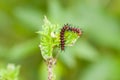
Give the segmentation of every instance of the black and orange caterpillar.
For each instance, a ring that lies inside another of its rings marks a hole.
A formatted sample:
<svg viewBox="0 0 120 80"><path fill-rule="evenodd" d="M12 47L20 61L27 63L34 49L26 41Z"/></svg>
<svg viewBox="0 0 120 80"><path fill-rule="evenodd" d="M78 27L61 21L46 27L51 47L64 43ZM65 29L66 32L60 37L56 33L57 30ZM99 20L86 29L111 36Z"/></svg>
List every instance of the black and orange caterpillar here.
<svg viewBox="0 0 120 80"><path fill-rule="evenodd" d="M70 31L78 34L78 36L81 36L82 32L81 29L73 27L72 28L69 24L65 24L61 30L60 33L60 46L62 51L64 51L65 45L65 36L64 38L65 31Z"/></svg>

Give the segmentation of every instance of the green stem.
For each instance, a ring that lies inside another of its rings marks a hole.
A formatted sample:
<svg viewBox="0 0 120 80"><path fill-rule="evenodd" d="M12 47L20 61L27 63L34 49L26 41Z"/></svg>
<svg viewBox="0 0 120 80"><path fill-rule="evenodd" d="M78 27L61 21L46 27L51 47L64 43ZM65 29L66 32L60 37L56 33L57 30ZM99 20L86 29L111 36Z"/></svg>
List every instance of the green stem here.
<svg viewBox="0 0 120 80"><path fill-rule="evenodd" d="M55 69L56 59L52 58L51 58L47 60L47 64L48 72L48 80L55 80L54 67Z"/></svg>

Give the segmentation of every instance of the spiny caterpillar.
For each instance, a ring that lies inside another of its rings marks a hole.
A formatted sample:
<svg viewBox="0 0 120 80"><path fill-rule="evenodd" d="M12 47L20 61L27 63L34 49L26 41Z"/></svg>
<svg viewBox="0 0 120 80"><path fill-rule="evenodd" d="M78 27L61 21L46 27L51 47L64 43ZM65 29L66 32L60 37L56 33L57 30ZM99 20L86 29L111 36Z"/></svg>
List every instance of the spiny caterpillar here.
<svg viewBox="0 0 120 80"><path fill-rule="evenodd" d="M78 36L81 36L82 32L81 29L73 27L69 27L71 26L67 24L65 24L61 30L60 33L60 45L62 52L64 50L65 46L65 36L64 38L65 31L70 31L78 34Z"/></svg>

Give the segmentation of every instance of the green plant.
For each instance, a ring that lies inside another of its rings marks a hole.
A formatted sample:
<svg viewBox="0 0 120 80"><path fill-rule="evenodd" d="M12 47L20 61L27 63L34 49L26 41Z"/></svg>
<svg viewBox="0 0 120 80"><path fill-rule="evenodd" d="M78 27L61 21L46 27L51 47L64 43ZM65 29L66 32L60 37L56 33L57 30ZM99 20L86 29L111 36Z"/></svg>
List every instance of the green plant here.
<svg viewBox="0 0 120 80"><path fill-rule="evenodd" d="M13 64L8 64L7 68L5 69L0 69L0 80L18 80L18 77L20 66L16 66Z"/></svg>
<svg viewBox="0 0 120 80"><path fill-rule="evenodd" d="M42 55L47 64L48 68L48 80L55 80L55 74L53 74L54 70L54 68L56 61L57 58L56 58L60 52L63 52L61 51L60 50L60 30L61 28L59 24L52 24L45 16L44 20L44 24L42 26L42 31L38 31L38 32L40 35L40 45L39 45L41 52ZM79 37L78 35L73 32L66 31L64 37L65 35L65 41L66 39L65 44L65 46L70 46L74 44ZM56 52L54 51L56 48L57 50ZM54 53L55 55L55 56L53 55Z"/></svg>

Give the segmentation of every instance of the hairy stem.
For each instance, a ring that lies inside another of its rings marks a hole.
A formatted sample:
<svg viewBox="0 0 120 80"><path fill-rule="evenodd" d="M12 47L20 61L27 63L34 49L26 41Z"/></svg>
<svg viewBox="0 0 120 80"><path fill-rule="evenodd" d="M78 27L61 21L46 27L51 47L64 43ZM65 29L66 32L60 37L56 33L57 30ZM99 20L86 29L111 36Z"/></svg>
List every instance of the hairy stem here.
<svg viewBox="0 0 120 80"><path fill-rule="evenodd" d="M47 64L48 72L48 80L55 80L54 68L56 63L56 59L52 58L51 58L47 60Z"/></svg>

